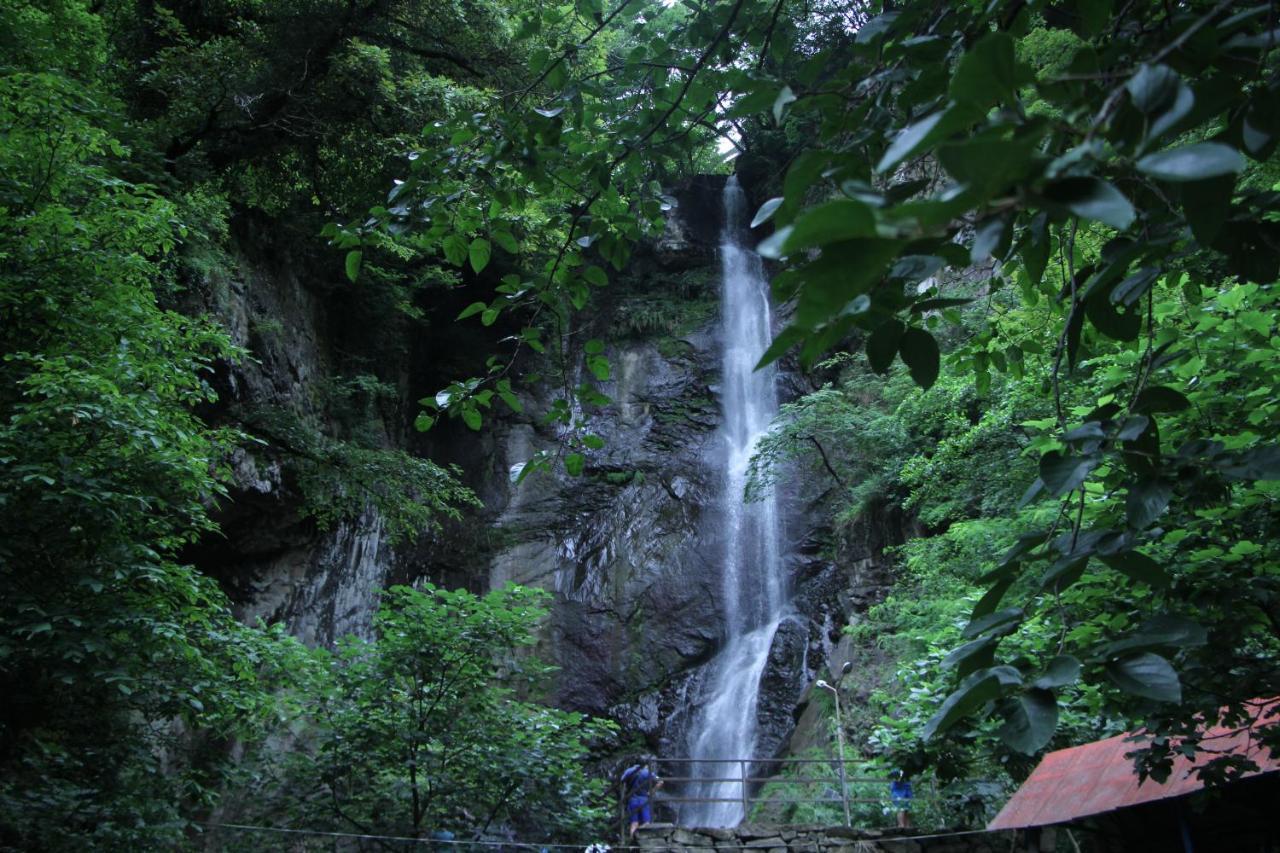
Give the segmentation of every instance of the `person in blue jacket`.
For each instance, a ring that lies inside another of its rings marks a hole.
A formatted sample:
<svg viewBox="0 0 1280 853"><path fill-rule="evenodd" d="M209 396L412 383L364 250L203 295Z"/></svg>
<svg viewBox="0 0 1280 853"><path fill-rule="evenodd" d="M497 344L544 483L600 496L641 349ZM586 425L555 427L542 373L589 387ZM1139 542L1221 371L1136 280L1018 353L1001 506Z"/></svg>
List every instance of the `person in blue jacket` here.
<svg viewBox="0 0 1280 853"><path fill-rule="evenodd" d="M633 837L639 825L651 822L652 814L650 802L653 792L662 786L663 782L650 768L650 761L646 758L625 770L620 778L626 803L629 826L629 837Z"/></svg>
<svg viewBox="0 0 1280 853"><path fill-rule="evenodd" d="M890 794L892 802L897 809L897 825L901 828L910 828L910 809L913 796L912 785L901 769L895 769L890 775Z"/></svg>

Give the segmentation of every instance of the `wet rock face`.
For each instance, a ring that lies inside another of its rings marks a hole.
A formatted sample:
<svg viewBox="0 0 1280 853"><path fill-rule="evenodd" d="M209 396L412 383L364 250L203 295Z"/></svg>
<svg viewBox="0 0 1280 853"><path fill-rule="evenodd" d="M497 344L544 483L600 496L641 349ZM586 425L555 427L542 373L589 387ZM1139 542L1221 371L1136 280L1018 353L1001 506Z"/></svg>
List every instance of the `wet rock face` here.
<svg viewBox="0 0 1280 853"><path fill-rule="evenodd" d="M706 529L717 473L702 462L718 421L707 385L717 360L715 341L704 332L686 337L677 360L667 360L648 342L616 342L607 353L616 368L614 378L600 389L615 402L589 419L588 428L606 441L605 447L590 454L582 477L538 473L519 485L509 485L493 524L513 539L489 563L489 587L511 582L542 587L555 595L547 632L547 648L559 667L555 698L565 706L619 717L649 735L662 729L659 692L673 677L710 658L722 634L712 531ZM545 427L518 423L502 430L498 440L499 468L510 470L539 449L553 449L559 437Z"/></svg>
<svg viewBox="0 0 1280 853"><path fill-rule="evenodd" d="M673 190L670 195L675 207L667 213L667 229L656 243L654 254L659 264L668 269L681 269L715 263L715 252L724 220L721 198L726 176L700 175L691 179L687 185Z"/></svg>
<svg viewBox="0 0 1280 853"><path fill-rule="evenodd" d="M346 632L368 636L378 592L389 583L426 580L480 592L511 582L544 588L553 594L541 652L559 667L551 697L560 705L616 719L626 740L642 739L662 755L682 754L690 707L705 665L723 641L718 562L723 549L714 504L723 477L718 465L720 345L715 309L723 177L706 177L673 192L677 205L665 235L651 249L638 252L628 271L643 298L663 304L675 318L663 331L619 331L616 297L606 290L580 335L605 340L613 376L597 386L614 402L584 415L588 430L606 440L603 449L588 451L584 475L536 474L516 486L509 473L539 450L558 450L562 436L537 418L560 392L541 384L525 392L526 415L503 415L478 434L446 422L425 436L407 435L404 424L382 423L385 442L460 465L487 508L480 515L440 536L391 548L374 514L321 531L300 515L300 498L281 453L259 446L237 454L232 499L218 510L224 533L193 548L190 559L222 582L243 618L283 622L308 643L329 644ZM335 373L341 318L328 293L249 235L242 235L241 275L197 309L223 316L237 344L251 348L255 359L221 367L216 380L226 410L262 406L324 423L320 384ZM775 755L790 736L797 700L828 657L849 601L843 580L819 547L830 532L815 526L828 484L792 478L780 486L797 616L780 627L762 680L759 755ZM407 345L402 372L412 400L436 390L440 353ZM779 379L780 395L789 400L806 387L785 369Z"/></svg>
<svg viewBox="0 0 1280 853"><path fill-rule="evenodd" d="M369 638L377 598L394 566L396 554L384 541L381 519L371 512L323 531L300 514L301 496L289 473L288 456L278 442L243 446L232 455L230 495L214 509L222 535L208 536L185 552L184 557L218 580L228 594L238 617L246 621L284 622L293 634L309 644L328 645L348 632ZM309 285L289 257L270 245L266 230L240 222L230 280L193 286L189 293L202 299L184 307L194 313L208 313L220 319L235 345L245 348L252 357L217 365L211 381L220 396L217 408L201 414L216 423L242 423L262 413L325 424L321 387L336 371L330 351L332 315L324 293Z"/></svg>
<svg viewBox="0 0 1280 853"><path fill-rule="evenodd" d="M807 664L811 627L808 618L797 616L783 621L778 627L761 680L757 706L757 735L756 756L771 757L779 753L789 737L795 722L793 711L810 683L811 673Z"/></svg>
<svg viewBox="0 0 1280 853"><path fill-rule="evenodd" d="M548 427L528 420L509 424L495 434L489 478L479 488L495 515L491 523L510 539L489 563L489 587L512 582L539 586L555 594L544 649L559 667L554 698L562 705L617 720L627 741L640 736L660 755L684 754L691 698L698 695L704 668L723 642L719 561L725 548L716 502L721 485L718 388L721 365L718 317L713 311L692 330L664 336L610 336L607 310L587 332L606 341L614 376L600 388L614 403L588 417L588 429L606 440L605 448L589 453L583 477L540 474L517 487L501 476L539 449L553 449L559 437ZM778 754L793 730L795 706L829 653L842 585L832 565L818 553L824 533L806 520L825 494L825 485L784 480L782 509L798 613L779 627L762 681L758 756ZM717 279L722 179L677 194L678 205L667 232L650 255L636 258L632 267L652 270L654 291L660 294L672 271L706 267L711 280ZM803 385L784 375L778 386L786 399ZM527 411L540 411L550 399L529 399Z"/></svg>

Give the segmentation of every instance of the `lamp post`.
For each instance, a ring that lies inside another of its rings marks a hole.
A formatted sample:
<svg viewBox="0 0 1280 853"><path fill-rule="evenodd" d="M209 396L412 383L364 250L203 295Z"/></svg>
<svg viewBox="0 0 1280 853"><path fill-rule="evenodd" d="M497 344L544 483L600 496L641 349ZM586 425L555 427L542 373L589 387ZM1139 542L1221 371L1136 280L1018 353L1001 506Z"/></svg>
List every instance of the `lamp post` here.
<svg viewBox="0 0 1280 853"><path fill-rule="evenodd" d="M815 686L831 691L835 700L837 727L837 735L839 755L842 799L846 826L851 826L851 820L847 790L845 766L843 729L841 719L839 694L836 688L824 680L818 680ZM850 668L846 665L845 672Z"/></svg>

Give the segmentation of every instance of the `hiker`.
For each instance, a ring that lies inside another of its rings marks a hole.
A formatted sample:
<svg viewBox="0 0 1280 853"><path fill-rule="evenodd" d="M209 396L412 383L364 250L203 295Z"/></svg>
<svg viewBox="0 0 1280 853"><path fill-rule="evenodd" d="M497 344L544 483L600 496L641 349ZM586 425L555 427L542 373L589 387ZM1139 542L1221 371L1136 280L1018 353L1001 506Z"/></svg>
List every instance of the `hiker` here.
<svg viewBox="0 0 1280 853"><path fill-rule="evenodd" d="M642 758L639 763L627 768L621 776L622 791L625 798L629 825L629 837L633 838L639 825L650 823L652 819L650 800L653 792L662 786L663 782L650 768L649 758Z"/></svg>
<svg viewBox="0 0 1280 853"><path fill-rule="evenodd" d="M901 769L896 769L891 772L890 792L891 800L897 808L897 827L902 828L910 828L910 807L913 794L911 782L907 778Z"/></svg>

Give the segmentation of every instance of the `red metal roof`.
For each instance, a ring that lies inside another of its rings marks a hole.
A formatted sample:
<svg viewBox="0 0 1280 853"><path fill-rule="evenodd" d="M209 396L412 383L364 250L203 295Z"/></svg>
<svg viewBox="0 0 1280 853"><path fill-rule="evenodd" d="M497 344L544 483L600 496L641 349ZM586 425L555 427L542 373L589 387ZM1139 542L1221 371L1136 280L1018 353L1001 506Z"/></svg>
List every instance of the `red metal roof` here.
<svg viewBox="0 0 1280 853"><path fill-rule="evenodd" d="M1002 830L1058 824L1139 804L1181 796L1200 790L1204 785L1194 774L1195 764L1181 755L1175 758L1172 772L1166 783L1161 784L1149 779L1140 785L1131 760L1124 755L1135 750L1142 744L1128 739L1130 735L1119 736L1047 754L1033 772L988 826L987 830ZM1249 776L1280 770L1280 759L1269 758L1269 751L1256 742L1256 729L1236 729L1215 725L1204 737L1215 752L1247 755L1260 769ZM1258 701L1253 720L1263 726L1280 724L1275 712L1280 706L1280 698Z"/></svg>

